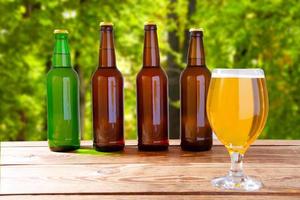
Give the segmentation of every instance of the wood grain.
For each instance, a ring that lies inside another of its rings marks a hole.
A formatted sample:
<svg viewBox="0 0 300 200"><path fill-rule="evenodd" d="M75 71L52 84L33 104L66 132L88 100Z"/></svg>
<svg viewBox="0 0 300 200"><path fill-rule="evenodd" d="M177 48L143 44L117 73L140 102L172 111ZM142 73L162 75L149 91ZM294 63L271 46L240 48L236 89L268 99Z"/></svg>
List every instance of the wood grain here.
<svg viewBox="0 0 300 200"><path fill-rule="evenodd" d="M151 192L168 193L176 192L193 194L193 192L202 193L200 192L213 193L219 191L211 186L210 180L216 176L225 175L229 165L212 164L196 163L192 164L188 163L174 164L150 164L116 164L72 165L50 165L2 166L1 194L24 194L47 193L97 193L101 194L122 193L138 193L142 194ZM258 193L266 194L275 193L291 193L300 194L300 168L286 168L282 167L264 168L264 164L257 163L246 165L246 174L259 176L266 186Z"/></svg>
<svg viewBox="0 0 300 200"><path fill-rule="evenodd" d="M91 141L85 141L82 149L77 152L67 153L55 153L48 150L46 142L9 142L1 143L1 174L0 199L54 199L58 200L67 198L76 199L161 199L169 198L176 199L262 199L300 199L300 141L259 141L249 149L246 155L245 171L249 175L258 177L264 182L264 188L260 191L248 193L224 191L213 188L210 183L211 179L217 176L225 175L229 167L229 157L224 147L218 144L214 146L211 151L198 153L182 151L178 145L179 140L173 140L169 152L139 152L134 144L128 145L122 153L99 153L91 149Z"/></svg>
<svg viewBox="0 0 300 200"><path fill-rule="evenodd" d="M1 155L1 161L2 165L28 165L32 164L36 165L67 164L115 164L122 163L126 164L131 163L229 163L229 156L226 150L223 146L214 146L211 151L203 152L194 152L182 151L179 146L172 146L168 152L139 152L135 146L127 146L123 152L119 153L104 153L98 152L90 148L81 149L74 153L58 153L52 152L46 147L32 147L2 148ZM280 166L291 167L300 163L300 146L269 146L266 148L263 146L252 146L246 154L245 161L248 163L264 163L267 165L280 164Z"/></svg>

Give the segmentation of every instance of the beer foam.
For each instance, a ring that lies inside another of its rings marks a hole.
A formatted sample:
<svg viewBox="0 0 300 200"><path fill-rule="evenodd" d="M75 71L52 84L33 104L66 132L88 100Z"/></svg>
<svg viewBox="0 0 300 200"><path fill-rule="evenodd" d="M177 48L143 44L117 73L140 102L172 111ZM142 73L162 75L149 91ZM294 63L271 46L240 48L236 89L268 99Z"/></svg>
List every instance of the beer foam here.
<svg viewBox="0 0 300 200"><path fill-rule="evenodd" d="M222 69L218 68L220 69L214 69L212 72L212 78L265 78L264 72L263 70L258 68L242 69Z"/></svg>

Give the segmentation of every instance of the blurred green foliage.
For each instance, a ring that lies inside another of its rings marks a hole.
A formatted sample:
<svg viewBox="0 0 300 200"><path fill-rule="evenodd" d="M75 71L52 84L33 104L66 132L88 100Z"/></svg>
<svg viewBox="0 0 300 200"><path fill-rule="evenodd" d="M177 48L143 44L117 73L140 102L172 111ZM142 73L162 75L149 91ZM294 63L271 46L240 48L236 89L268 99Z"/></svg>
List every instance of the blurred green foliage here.
<svg viewBox="0 0 300 200"><path fill-rule="evenodd" d="M72 62L81 79L81 110L83 129L83 139L92 139L92 131L90 79L98 61L99 29L98 25L100 21L112 21L115 25L115 40L117 52L117 63L125 79L125 124L126 138L136 138L136 111L135 76L141 67L142 62L143 28L143 23L150 20L157 22L158 28L162 65L167 71L171 58L179 72L185 65L185 58L187 31L190 27L203 27L205 31L205 38L206 62L210 69L229 67L243 68L254 67L264 68L266 74L270 101L270 109L267 125L261 137L266 138L300 139L300 69L298 65L300 61L300 3L296 0L266 0L262 1L238 0L191 1L175 0L116 0L112 1L102 0L63 0L59 1L37 0L0 0L1 23L0 32L0 140L46 140L46 93L45 80L46 74L51 66L51 56L53 48L53 30L57 28L67 28L70 33L70 44L72 55ZM173 100L171 104L178 107L178 101Z"/></svg>

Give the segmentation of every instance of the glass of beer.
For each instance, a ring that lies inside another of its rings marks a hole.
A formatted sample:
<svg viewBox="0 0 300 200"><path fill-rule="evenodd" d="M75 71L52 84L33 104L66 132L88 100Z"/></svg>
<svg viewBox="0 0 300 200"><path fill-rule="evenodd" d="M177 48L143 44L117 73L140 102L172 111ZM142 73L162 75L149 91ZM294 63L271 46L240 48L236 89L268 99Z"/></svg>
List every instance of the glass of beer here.
<svg viewBox="0 0 300 200"><path fill-rule="evenodd" d="M261 188L263 184L259 180L246 176L243 171L243 158L245 153L249 147L261 133L265 125L268 112L268 97L264 72L262 69L214 69L212 73L212 77L209 88L207 103L207 112L209 121L214 132L223 145L224 144L228 151L231 158L231 167L228 174L225 176L213 179L212 182L213 186L225 189L235 190L254 191Z"/></svg>

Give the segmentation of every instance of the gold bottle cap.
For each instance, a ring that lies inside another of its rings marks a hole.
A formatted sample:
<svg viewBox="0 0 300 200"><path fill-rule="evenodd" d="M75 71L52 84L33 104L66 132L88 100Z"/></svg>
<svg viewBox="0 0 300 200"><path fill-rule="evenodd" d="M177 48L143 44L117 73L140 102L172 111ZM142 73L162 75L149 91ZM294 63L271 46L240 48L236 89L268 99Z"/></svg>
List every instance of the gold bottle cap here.
<svg viewBox="0 0 300 200"><path fill-rule="evenodd" d="M111 22L100 22L100 26L113 26L113 23Z"/></svg>
<svg viewBox="0 0 300 200"><path fill-rule="evenodd" d="M148 21L143 24L145 25L156 25L156 23L152 21Z"/></svg>
<svg viewBox="0 0 300 200"><path fill-rule="evenodd" d="M192 28L188 31L193 32L204 32L204 29L202 28Z"/></svg>
<svg viewBox="0 0 300 200"><path fill-rule="evenodd" d="M64 29L55 29L54 32L54 34L60 34L65 33L63 34L68 34L68 31Z"/></svg>

